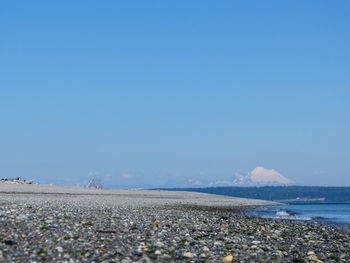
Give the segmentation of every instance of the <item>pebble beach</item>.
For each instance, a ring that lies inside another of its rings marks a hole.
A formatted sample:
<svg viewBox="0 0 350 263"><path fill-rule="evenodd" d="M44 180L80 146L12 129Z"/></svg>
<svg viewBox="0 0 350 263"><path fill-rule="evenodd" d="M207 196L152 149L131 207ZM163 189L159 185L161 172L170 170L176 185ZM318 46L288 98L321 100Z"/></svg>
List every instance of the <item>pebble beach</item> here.
<svg viewBox="0 0 350 263"><path fill-rule="evenodd" d="M350 262L350 233L347 229L319 224L267 219L241 216L238 211L251 207L277 204L272 202L186 192L149 191L145 190L113 190L33 185L16 185L0 183L0 262L217 262Z"/></svg>

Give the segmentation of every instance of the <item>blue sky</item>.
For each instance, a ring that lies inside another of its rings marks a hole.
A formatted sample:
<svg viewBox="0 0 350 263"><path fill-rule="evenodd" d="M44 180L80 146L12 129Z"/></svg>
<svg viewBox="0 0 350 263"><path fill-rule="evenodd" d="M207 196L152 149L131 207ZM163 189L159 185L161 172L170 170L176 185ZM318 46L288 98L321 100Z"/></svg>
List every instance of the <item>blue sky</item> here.
<svg viewBox="0 0 350 263"><path fill-rule="evenodd" d="M41 182L62 185L81 184L96 174L107 187L168 186L210 185L216 182L231 182L239 175L249 175L257 166L273 170L300 185L350 185L350 34L349 1L130 1L4 1L0 6L0 177L23 177Z"/></svg>

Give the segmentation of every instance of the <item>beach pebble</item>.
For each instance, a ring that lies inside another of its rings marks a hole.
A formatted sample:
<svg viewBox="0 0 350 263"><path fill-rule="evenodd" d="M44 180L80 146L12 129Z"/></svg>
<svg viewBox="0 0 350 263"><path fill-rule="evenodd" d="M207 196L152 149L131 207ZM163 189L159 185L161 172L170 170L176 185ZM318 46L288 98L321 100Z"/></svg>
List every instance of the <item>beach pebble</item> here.
<svg viewBox="0 0 350 263"><path fill-rule="evenodd" d="M186 252L182 255L187 258L192 258L190 259L194 258L194 257L193 253L189 252Z"/></svg>
<svg viewBox="0 0 350 263"><path fill-rule="evenodd" d="M155 246L161 248L164 247L164 243L163 242L157 241L155 245L157 245Z"/></svg>
<svg viewBox="0 0 350 263"><path fill-rule="evenodd" d="M229 256L224 257L222 260L223 263L233 263L234 261L234 257L231 255L227 255Z"/></svg>

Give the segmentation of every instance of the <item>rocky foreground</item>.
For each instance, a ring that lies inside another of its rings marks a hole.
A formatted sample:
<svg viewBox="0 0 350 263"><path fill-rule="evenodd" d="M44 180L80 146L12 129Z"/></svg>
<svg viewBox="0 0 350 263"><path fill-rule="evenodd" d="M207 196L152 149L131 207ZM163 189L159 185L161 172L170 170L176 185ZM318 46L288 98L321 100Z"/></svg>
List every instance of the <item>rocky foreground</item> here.
<svg viewBox="0 0 350 263"><path fill-rule="evenodd" d="M350 262L350 233L343 229L314 224L308 224L279 220L272 220L239 216L235 207L213 207L180 202L159 202L155 201L143 203L138 199L120 202L112 195L91 195L0 193L0 262L222 262L293 262Z"/></svg>

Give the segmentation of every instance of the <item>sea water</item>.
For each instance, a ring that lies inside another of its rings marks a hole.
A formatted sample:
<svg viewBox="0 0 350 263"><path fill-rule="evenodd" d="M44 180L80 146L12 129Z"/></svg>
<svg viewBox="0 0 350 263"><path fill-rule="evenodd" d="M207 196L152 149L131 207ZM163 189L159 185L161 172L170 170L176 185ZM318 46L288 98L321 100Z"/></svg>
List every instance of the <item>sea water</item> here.
<svg viewBox="0 0 350 263"><path fill-rule="evenodd" d="M270 206L257 208L251 211L248 215L258 216L266 218L286 219L290 220L309 221L316 221L332 223L346 224L350 224L350 204L311 204L291 204L283 206Z"/></svg>

